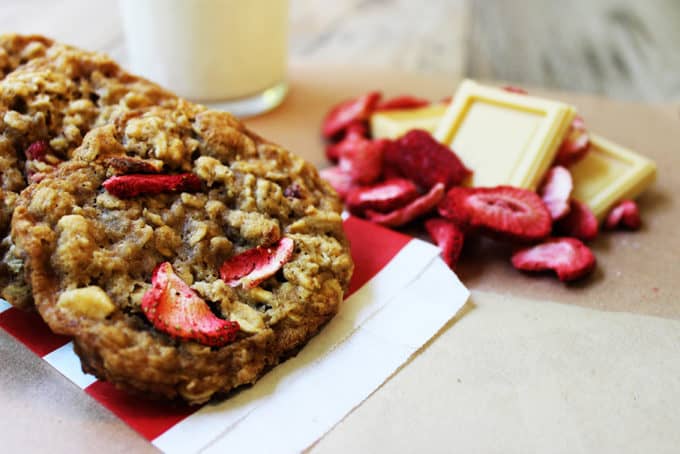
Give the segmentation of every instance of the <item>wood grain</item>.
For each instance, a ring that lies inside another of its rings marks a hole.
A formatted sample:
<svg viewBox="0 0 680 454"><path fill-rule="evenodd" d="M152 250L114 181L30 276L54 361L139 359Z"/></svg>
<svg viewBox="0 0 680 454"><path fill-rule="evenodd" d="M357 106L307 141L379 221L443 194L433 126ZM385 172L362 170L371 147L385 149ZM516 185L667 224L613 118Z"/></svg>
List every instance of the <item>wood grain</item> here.
<svg viewBox="0 0 680 454"><path fill-rule="evenodd" d="M536 0L487 0L470 3L469 37L465 70L471 77L509 80L536 86L603 94L614 98L653 101L680 100L680 53L677 48L680 43L680 3L676 0L649 0L642 2L623 0L574 0L563 2Z"/></svg>
<svg viewBox="0 0 680 454"><path fill-rule="evenodd" d="M430 0L421 3L410 0L291 0L290 56L292 61L307 64L386 68L449 76L453 80L465 76L487 79L502 79L521 85L603 94L614 98L645 101L680 101L680 0L572 0L565 2L538 0ZM116 2L95 2L84 0L3 0L0 4L0 31L32 32L45 34L87 48L101 50L124 62L126 56Z"/></svg>

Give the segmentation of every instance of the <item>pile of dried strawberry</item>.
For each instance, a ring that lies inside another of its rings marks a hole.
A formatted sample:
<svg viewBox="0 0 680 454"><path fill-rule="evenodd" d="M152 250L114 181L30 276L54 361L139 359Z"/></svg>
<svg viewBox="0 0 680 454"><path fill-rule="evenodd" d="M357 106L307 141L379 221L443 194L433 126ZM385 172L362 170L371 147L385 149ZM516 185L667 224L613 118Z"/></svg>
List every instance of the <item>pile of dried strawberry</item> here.
<svg viewBox="0 0 680 454"><path fill-rule="evenodd" d="M327 143L325 156L337 165L321 171L321 175L335 188L351 213L382 225L397 228L424 219L424 228L441 250L442 257L452 269L457 263L466 237L479 234L522 245L510 258L514 268L526 271L554 271L560 280L569 281L583 277L595 268L595 256L583 242L593 240L599 233L598 221L586 205L572 198L573 180L567 167L585 156L590 146L588 133L582 118L576 118L538 192L508 186L468 188L460 185L474 172L465 166L452 150L438 142L426 131L412 130L396 140L372 139L368 122L373 113L381 110L419 108L428 105L428 101L410 96L402 96L383 101L380 92L371 92L357 98L346 101L332 108L323 121L322 134ZM639 211L634 201L624 200L611 211L603 225L610 229L621 227L636 229L640 227ZM506 87L510 91L525 93L522 89Z"/></svg>

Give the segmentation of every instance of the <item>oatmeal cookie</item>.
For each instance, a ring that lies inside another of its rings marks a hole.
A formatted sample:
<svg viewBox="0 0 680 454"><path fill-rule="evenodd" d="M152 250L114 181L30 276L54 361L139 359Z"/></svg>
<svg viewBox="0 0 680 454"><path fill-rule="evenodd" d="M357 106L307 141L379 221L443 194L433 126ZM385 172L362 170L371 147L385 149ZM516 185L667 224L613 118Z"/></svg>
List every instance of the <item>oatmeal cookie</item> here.
<svg viewBox="0 0 680 454"><path fill-rule="evenodd" d="M0 37L0 159L0 239L0 282L1 296L16 306L30 306L31 294L23 276L22 263L16 256L13 246L8 236L9 222L17 195L30 183L38 180L71 157L73 150L81 144L84 135L94 127L110 123L114 117L128 111L146 106L161 105L172 107L179 101L173 94L148 81L125 72L111 59L99 53L84 51L37 36L4 35Z"/></svg>
<svg viewBox="0 0 680 454"><path fill-rule="evenodd" d="M130 111L89 132L71 160L26 189L18 199L12 222L12 238L32 284L36 308L54 332L72 336L84 370L125 389L163 398L181 399L194 404L254 381L267 370L299 349L336 313L354 268L342 227L340 200L311 164L252 133L227 113L211 111L182 101L172 109L153 107Z"/></svg>

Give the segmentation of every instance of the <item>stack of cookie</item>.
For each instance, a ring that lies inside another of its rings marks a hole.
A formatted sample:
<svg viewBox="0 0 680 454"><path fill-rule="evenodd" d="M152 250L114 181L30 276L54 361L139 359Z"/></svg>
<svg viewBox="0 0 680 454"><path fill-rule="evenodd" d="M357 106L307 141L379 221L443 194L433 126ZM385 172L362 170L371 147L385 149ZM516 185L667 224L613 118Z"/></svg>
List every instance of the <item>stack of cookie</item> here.
<svg viewBox="0 0 680 454"><path fill-rule="evenodd" d="M354 268L340 218L341 203L313 166L293 154L251 132L230 115L187 102L148 81L129 74L105 56L62 45L40 36L0 36L0 256L0 288L4 299L29 311L35 308L54 332L72 336L84 370L126 389L152 396L198 403L252 381L300 348L336 313Z"/></svg>

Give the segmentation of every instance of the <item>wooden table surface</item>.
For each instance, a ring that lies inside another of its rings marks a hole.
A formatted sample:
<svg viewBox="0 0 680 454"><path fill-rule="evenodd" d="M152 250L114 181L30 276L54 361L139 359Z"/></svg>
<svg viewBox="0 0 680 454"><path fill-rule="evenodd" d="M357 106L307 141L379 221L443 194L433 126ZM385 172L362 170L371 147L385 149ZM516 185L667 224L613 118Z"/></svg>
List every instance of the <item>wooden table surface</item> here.
<svg viewBox="0 0 680 454"><path fill-rule="evenodd" d="M385 67L431 74L505 80L522 85L600 94L620 99L654 102L680 101L680 0L571 0L567 2L536 0L428 0L425 4L411 0L291 0L290 54L292 60L308 63ZM103 51L124 62L125 52L116 2L80 0L3 0L0 4L0 31L34 32L44 34L86 48Z"/></svg>

